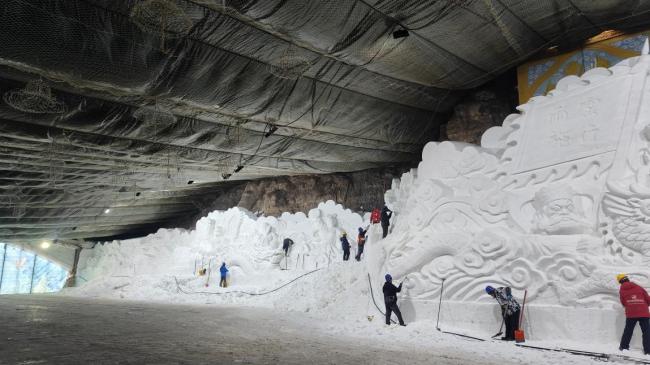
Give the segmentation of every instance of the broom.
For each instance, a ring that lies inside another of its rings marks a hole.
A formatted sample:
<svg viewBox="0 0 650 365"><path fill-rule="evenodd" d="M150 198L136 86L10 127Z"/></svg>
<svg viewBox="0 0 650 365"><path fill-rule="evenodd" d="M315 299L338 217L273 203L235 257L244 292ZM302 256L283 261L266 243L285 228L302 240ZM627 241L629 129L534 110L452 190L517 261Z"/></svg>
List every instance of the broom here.
<svg viewBox="0 0 650 365"><path fill-rule="evenodd" d="M524 298L523 301L520 314L519 321L519 327L514 333L516 343L520 343L525 342L525 336L524 332L522 328L523 315L526 302L527 292L527 290L525 290Z"/></svg>

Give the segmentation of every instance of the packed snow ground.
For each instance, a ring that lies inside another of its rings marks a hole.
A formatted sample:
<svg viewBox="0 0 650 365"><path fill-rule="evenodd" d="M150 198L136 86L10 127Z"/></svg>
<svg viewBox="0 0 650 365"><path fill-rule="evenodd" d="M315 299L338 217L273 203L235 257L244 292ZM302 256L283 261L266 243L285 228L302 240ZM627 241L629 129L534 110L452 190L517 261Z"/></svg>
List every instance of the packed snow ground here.
<svg viewBox="0 0 650 365"><path fill-rule="evenodd" d="M475 364L489 365L540 364L586 364L589 360L582 358L570 358L562 354L535 357L526 350L512 350L504 344L475 344L452 338L444 339L430 336L428 326L377 328L372 323L350 322L351 326L359 327L360 333L341 334L335 326L311 314L237 306L154 303L133 301L61 297L41 295L0 295L0 308L4 321L0 329L0 337L7 346L0 346L0 364L206 364L265 364L302 365L307 364L366 365L415 364L458 365ZM424 346L401 341L406 334L422 338Z"/></svg>
<svg viewBox="0 0 650 365"><path fill-rule="evenodd" d="M351 339L371 339L380 343L405 346L415 351L422 348L447 354L466 352L477 359L495 355L513 362L532 363L547 363L550 358L566 364L579 364L592 362L589 358L517 348L513 344L490 341L483 343L437 332L434 316L408 323L408 327L386 326L370 295L369 274L373 287L376 304L384 311L381 290L383 282L383 254L381 249L381 226L370 225L365 252L360 263L354 260L357 228L369 226L367 219L332 202L322 203L308 214L285 214L279 218L259 217L237 207L224 212L213 212L199 221L195 230L163 229L144 238L112 242L82 251L79 272L83 285L62 292L66 295L94 298L124 299L155 302L272 308L280 313L303 312L313 319L309 324L315 330ZM467 328L454 328L454 320L445 313L456 303L443 303L440 326L444 330L487 337L485 333L477 333ZM353 248L350 260L344 263L338 238L343 231L347 232ZM230 269L228 288L220 288L218 268L224 260ZM542 345L589 349L588 343L559 343L547 342ZM281 247L282 239L291 237L295 243L286 260ZM590 349L612 353L617 345L611 344ZM203 267L209 269L209 275L199 276L196 272ZM408 305L402 301L402 307L408 322ZM474 310L466 312L468 316L483 316ZM634 350L628 355L641 356L640 350Z"/></svg>

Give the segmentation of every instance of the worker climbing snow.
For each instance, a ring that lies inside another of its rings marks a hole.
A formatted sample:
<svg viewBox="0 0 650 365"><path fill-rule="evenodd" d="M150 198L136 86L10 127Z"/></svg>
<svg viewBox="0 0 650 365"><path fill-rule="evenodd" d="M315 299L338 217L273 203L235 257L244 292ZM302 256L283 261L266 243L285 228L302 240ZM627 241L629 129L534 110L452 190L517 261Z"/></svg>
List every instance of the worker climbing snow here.
<svg viewBox="0 0 650 365"><path fill-rule="evenodd" d="M285 254L285 258L288 254L288 252L290 248L294 243L290 238L285 238L283 242L283 249Z"/></svg>
<svg viewBox="0 0 650 365"><path fill-rule="evenodd" d="M222 287L226 288L227 286L227 276L228 270L226 267L226 266L225 262L223 262L220 268L221 279L220 280L220 287Z"/></svg>
<svg viewBox="0 0 650 365"><path fill-rule="evenodd" d="M392 211L385 205L384 205L381 212L381 223L383 234L383 239L387 236L389 228L390 223L390 219L392 216Z"/></svg>
<svg viewBox="0 0 650 365"><path fill-rule="evenodd" d="M380 209L376 208L374 208L371 213L370 220L371 224L375 224L380 223L381 219L381 213Z"/></svg>
<svg viewBox="0 0 650 365"><path fill-rule="evenodd" d="M650 355L650 334L649 330L650 320L650 312L648 307L650 304L650 297L645 289L635 283L631 282L626 274L619 274L616 278L620 285L619 294L620 300L625 309L626 321L619 348L620 351L629 350L629 345L637 321L642 331L642 340L645 355Z"/></svg>
<svg viewBox="0 0 650 365"><path fill-rule="evenodd" d="M360 262L361 256L363 253L364 247L366 240L367 227L364 231L364 229L360 227L358 229L359 233L357 238L358 250L355 259Z"/></svg>
<svg viewBox="0 0 650 365"><path fill-rule="evenodd" d="M383 287L383 291L386 310L385 316L387 325L390 325L391 321L391 312L395 313L401 326L406 326L402 318L401 312L397 304L397 293L401 291L402 287L402 283L396 287L392 282L392 276L389 274L385 274L385 282Z"/></svg>
<svg viewBox="0 0 650 365"><path fill-rule="evenodd" d="M495 289L491 286L487 286L485 289L486 293L496 299L500 306L503 320L505 324L506 330L505 336L501 339L507 341L515 341L515 331L519 327L520 306L519 304L512 295L510 287L500 287Z"/></svg>
<svg viewBox="0 0 650 365"><path fill-rule="evenodd" d="M345 231L342 231L340 239L343 251L343 260L346 261L349 259L350 253L350 244L347 238L347 235Z"/></svg>

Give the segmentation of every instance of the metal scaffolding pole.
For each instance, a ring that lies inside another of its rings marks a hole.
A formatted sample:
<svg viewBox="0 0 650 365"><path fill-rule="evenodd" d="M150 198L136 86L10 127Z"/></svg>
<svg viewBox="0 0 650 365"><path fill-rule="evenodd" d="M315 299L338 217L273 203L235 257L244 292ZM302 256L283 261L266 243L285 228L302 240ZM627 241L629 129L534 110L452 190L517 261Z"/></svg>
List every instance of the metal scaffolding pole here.
<svg viewBox="0 0 650 365"><path fill-rule="evenodd" d="M34 279L34 275L35 267L38 256L36 255L34 255L33 265L32 267L30 284L30 288L29 293L32 294L33 284Z"/></svg>
<svg viewBox="0 0 650 365"><path fill-rule="evenodd" d="M5 244L3 244L3 252L2 267L0 270L0 292L2 288L2 282L4 271L6 256L7 245Z"/></svg>

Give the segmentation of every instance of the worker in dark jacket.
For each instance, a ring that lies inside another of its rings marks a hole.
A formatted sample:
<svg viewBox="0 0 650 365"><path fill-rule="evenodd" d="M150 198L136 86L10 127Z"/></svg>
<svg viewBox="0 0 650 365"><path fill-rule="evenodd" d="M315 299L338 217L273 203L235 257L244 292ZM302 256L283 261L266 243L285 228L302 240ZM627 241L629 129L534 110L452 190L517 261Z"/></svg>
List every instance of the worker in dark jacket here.
<svg viewBox="0 0 650 365"><path fill-rule="evenodd" d="M631 282L626 274L619 274L616 279L620 284L619 295L621 304L625 307L626 322L619 348L621 351L629 349L630 341L637 321L642 329L642 340L645 355L650 355L650 334L649 330L650 324L650 312L648 307L650 304L650 297L645 289L635 283Z"/></svg>
<svg viewBox="0 0 650 365"><path fill-rule="evenodd" d="M343 231L340 238L341 244L343 251L343 260L346 261L349 259L350 253L350 244L347 238L347 235L345 231Z"/></svg>
<svg viewBox="0 0 650 365"><path fill-rule="evenodd" d="M283 249L285 254L285 258L288 254L288 252L290 248L294 243L290 238L285 238L283 242Z"/></svg>
<svg viewBox="0 0 650 365"><path fill-rule="evenodd" d="M387 236L390 223L390 219L392 216L392 211L385 205L384 205L381 212L381 223L383 234L383 239Z"/></svg>
<svg viewBox="0 0 650 365"><path fill-rule="evenodd" d="M367 229L365 230L360 227L358 228L359 232L357 239L358 249L355 259L358 261L360 261L361 256L363 252L365 243L366 241L366 237Z"/></svg>
<svg viewBox="0 0 650 365"><path fill-rule="evenodd" d="M402 318L401 312L397 305L397 293L401 291L402 287L402 283L397 287L392 284L392 278L390 274L386 274L383 289L386 311L385 316L387 325L390 325L391 316L391 312L395 313L401 326L406 326Z"/></svg>
<svg viewBox="0 0 650 365"><path fill-rule="evenodd" d="M511 341L515 340L514 332L519 328L520 306L512 295L510 287L500 287L495 289L491 286L486 286L486 293L496 299L501 308L501 312L506 328L506 332L502 340Z"/></svg>
<svg viewBox="0 0 650 365"><path fill-rule="evenodd" d="M225 262L223 262L220 268L221 279L220 280L220 287L227 287L227 276L228 270L226 267L226 266Z"/></svg>

